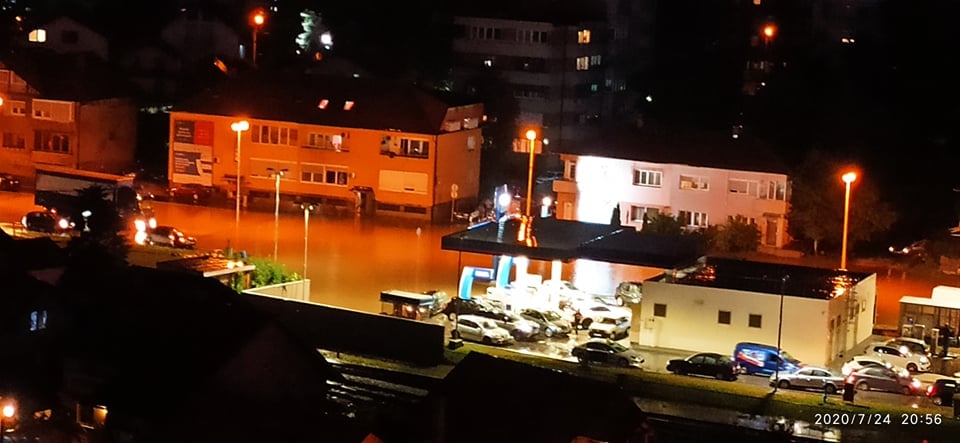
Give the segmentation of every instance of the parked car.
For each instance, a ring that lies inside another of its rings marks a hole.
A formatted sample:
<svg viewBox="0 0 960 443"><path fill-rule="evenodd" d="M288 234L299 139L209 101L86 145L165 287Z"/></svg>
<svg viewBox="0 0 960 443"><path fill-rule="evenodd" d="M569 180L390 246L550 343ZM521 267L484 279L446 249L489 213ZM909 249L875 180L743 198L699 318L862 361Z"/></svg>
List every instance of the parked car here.
<svg viewBox="0 0 960 443"><path fill-rule="evenodd" d="M845 377L851 373L867 367L885 367L896 371L905 376L909 375L909 371L903 368L898 367L889 362L885 361L881 358L873 355L860 355L854 357L843 365L841 371Z"/></svg>
<svg viewBox="0 0 960 443"><path fill-rule="evenodd" d="M620 339L629 336L630 320L626 317L615 318L611 317L605 317L591 323L588 330L588 336L595 337L608 338L612 340Z"/></svg>
<svg viewBox="0 0 960 443"><path fill-rule="evenodd" d="M714 353L698 353L683 359L674 359L669 361L666 368L669 371L679 375L692 374L710 376L722 380L735 381L741 371L738 363L726 356Z"/></svg>
<svg viewBox="0 0 960 443"><path fill-rule="evenodd" d="M534 322L525 319L519 315L514 313L505 313L498 319L493 319L498 326L506 330L512 335L515 340L529 340L533 339L539 334L540 330L539 326Z"/></svg>
<svg viewBox="0 0 960 443"><path fill-rule="evenodd" d="M595 339L579 345L571 349L571 354L581 363L595 362L623 367L638 366L644 362L643 357L638 353L616 342L604 340Z"/></svg>
<svg viewBox="0 0 960 443"><path fill-rule="evenodd" d="M636 304L640 303L642 296L642 282L636 281L623 281L618 286L615 293L615 297L618 303L622 306L625 304Z"/></svg>
<svg viewBox="0 0 960 443"><path fill-rule="evenodd" d="M492 319L471 315L462 315L457 319L455 328L461 338L467 340L478 342L489 345L505 345L513 343L514 339L508 331L498 326Z"/></svg>
<svg viewBox="0 0 960 443"><path fill-rule="evenodd" d="M742 369L747 374L753 374L770 375L776 373L779 366L779 372L784 373L794 372L805 365L793 357L787 352L781 349L779 352L775 346L745 342L736 344L733 354L734 358Z"/></svg>
<svg viewBox="0 0 960 443"><path fill-rule="evenodd" d="M569 322L562 318L560 314L555 311L549 310L523 309L520 313L521 316L538 324L544 336L550 337L570 334L572 327Z"/></svg>
<svg viewBox="0 0 960 443"><path fill-rule="evenodd" d="M568 318L575 316L575 312L580 311L581 319L579 325L574 324L573 326L589 330L592 323L608 318L618 320L626 316L628 323L632 316L632 312L628 309L615 306L611 306L597 302L586 302L580 304L576 309L572 308L565 309L564 311Z"/></svg>
<svg viewBox="0 0 960 443"><path fill-rule="evenodd" d="M444 308L442 312L447 316L449 320L454 321L458 315L480 315L486 317L501 318L505 313L505 311L484 300L476 298L466 299L457 297L450 300Z"/></svg>
<svg viewBox="0 0 960 443"><path fill-rule="evenodd" d="M957 379L937 379L934 383L929 386L926 392L926 396L936 405L949 406L953 405L953 398L960 384Z"/></svg>
<svg viewBox="0 0 960 443"><path fill-rule="evenodd" d="M879 357L883 360L889 362L894 365L905 368L910 372L927 371L930 369L930 361L926 355L919 354L914 354L910 352L904 352L900 349L892 346L879 345L873 346L868 355L874 355Z"/></svg>
<svg viewBox="0 0 960 443"><path fill-rule="evenodd" d="M19 191L21 184L21 180L13 175L7 174L0 174L0 190L5 191L9 191L14 192Z"/></svg>
<svg viewBox="0 0 960 443"><path fill-rule="evenodd" d="M177 184L168 188L168 194L171 200L178 201L185 201L195 203L203 203L209 200L213 194L213 190L212 188L197 184Z"/></svg>
<svg viewBox="0 0 960 443"><path fill-rule="evenodd" d="M919 393L922 385L918 379L910 376L904 376L896 371L888 368L878 367L869 367L853 372L845 378L845 383L853 384L857 390L865 391L872 390L878 390L899 393L906 395L913 395Z"/></svg>
<svg viewBox="0 0 960 443"><path fill-rule="evenodd" d="M146 234L145 243L152 245L158 245L176 248L180 248L191 249L195 247L197 240L193 237L187 236L179 230L171 226L157 226L152 228L146 228Z"/></svg>
<svg viewBox="0 0 960 443"><path fill-rule="evenodd" d="M770 376L770 386L777 386L783 389L795 388L798 389L815 389L819 391L824 391L828 394L834 394L843 388L844 381L844 377L833 373L827 369L807 366L799 369L796 372L779 374L779 379L776 374Z"/></svg>
<svg viewBox="0 0 960 443"><path fill-rule="evenodd" d="M32 211L23 216L20 223L29 231L40 232L55 234L66 234L72 232L76 225L67 217L62 216L52 211Z"/></svg>
<svg viewBox="0 0 960 443"><path fill-rule="evenodd" d="M930 348L923 340L909 337L899 337L872 344L872 346L880 345L894 347L899 349L903 352L908 352L920 355L925 355L929 357L931 353ZM866 351L870 350L869 346Z"/></svg>

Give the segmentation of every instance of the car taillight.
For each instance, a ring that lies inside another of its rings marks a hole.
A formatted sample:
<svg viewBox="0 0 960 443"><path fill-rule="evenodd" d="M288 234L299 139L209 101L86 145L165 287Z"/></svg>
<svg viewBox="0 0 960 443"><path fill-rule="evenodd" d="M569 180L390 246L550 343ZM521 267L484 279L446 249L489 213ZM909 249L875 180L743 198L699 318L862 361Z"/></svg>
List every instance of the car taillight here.
<svg viewBox="0 0 960 443"><path fill-rule="evenodd" d="M934 385L932 385L928 387L926 392L928 396L932 395L934 391Z"/></svg>

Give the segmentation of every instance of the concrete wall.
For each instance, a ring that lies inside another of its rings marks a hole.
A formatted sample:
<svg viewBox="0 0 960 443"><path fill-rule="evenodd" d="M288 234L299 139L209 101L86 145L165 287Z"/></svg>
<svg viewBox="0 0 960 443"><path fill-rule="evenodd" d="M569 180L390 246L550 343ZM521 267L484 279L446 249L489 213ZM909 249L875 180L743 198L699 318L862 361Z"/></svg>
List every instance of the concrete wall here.
<svg viewBox="0 0 960 443"><path fill-rule="evenodd" d="M118 174L132 171L137 140L137 108L133 102L125 99L107 99L80 105L78 113L77 162L80 169Z"/></svg>
<svg viewBox="0 0 960 443"><path fill-rule="evenodd" d="M248 289L242 292L251 295L263 295L292 300L309 301L310 287L310 279L290 282Z"/></svg>
<svg viewBox="0 0 960 443"><path fill-rule="evenodd" d="M253 305L274 316L279 323L308 344L318 348L404 361L421 365L435 365L443 362L444 346L444 329L443 325L410 320L378 314L372 314L324 305L263 295L243 293Z"/></svg>

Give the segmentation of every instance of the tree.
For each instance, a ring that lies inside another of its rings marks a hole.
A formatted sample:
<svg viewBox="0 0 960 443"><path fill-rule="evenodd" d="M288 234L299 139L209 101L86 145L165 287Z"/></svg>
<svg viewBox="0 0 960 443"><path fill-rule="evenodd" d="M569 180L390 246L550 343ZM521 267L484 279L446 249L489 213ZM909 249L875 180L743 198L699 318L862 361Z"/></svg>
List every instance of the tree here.
<svg viewBox="0 0 960 443"><path fill-rule="evenodd" d="M300 279L296 273L292 273L287 270L283 264L265 259L251 258L248 262L257 268L253 271L252 280L252 287L259 287L266 286L294 281Z"/></svg>
<svg viewBox="0 0 960 443"><path fill-rule="evenodd" d="M733 218L726 223L722 225L717 226L714 233L710 236L713 248L721 252L730 252L735 253L755 251L759 247L761 233L757 226L737 218Z"/></svg>
<svg viewBox="0 0 960 443"><path fill-rule="evenodd" d="M670 215L661 213L652 216L645 222L642 231L648 233L679 236L683 234L683 230L680 222Z"/></svg>
<svg viewBox="0 0 960 443"><path fill-rule="evenodd" d="M812 241L814 254L818 254L821 242L828 242L835 245L841 243L843 227L845 189L840 177L843 171L842 162L815 150L810 153L793 178L789 210L787 216L789 233L795 238ZM848 236L848 247L852 248L855 243L872 239L877 233L886 231L897 220L897 215L890 205L880 199L879 193L869 177L858 177L857 181L852 184Z"/></svg>
<svg viewBox="0 0 960 443"><path fill-rule="evenodd" d="M322 49L330 50L332 46L332 36L327 28L322 22L321 16L313 10L307 9L299 14L302 20L301 25L303 32L298 35L296 39L296 43L304 55L315 59Z"/></svg>
<svg viewBox="0 0 960 443"><path fill-rule="evenodd" d="M621 212L619 204L617 204L612 211L610 223L613 226L622 226Z"/></svg>

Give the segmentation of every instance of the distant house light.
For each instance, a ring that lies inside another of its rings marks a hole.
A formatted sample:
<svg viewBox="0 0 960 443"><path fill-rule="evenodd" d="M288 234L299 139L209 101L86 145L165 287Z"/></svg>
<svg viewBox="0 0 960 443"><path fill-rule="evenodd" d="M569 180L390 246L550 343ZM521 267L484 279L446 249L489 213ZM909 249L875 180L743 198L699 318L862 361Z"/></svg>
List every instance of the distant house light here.
<svg viewBox="0 0 960 443"><path fill-rule="evenodd" d="M345 101L343 109L347 111L351 110L354 106L354 101Z"/></svg>
<svg viewBox="0 0 960 443"><path fill-rule="evenodd" d="M28 40L32 42L42 43L46 41L46 29L35 29L29 33Z"/></svg>
<svg viewBox="0 0 960 443"><path fill-rule="evenodd" d="M325 99L323 99L319 102L318 107L320 109L326 109L329 103L329 100Z"/></svg>

